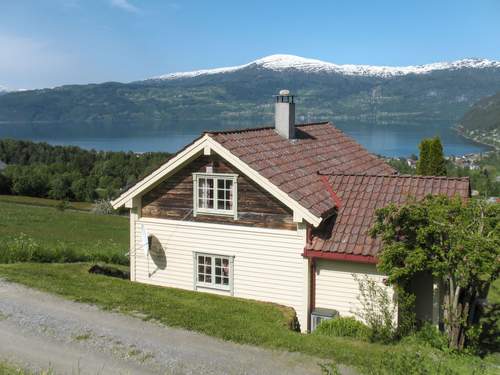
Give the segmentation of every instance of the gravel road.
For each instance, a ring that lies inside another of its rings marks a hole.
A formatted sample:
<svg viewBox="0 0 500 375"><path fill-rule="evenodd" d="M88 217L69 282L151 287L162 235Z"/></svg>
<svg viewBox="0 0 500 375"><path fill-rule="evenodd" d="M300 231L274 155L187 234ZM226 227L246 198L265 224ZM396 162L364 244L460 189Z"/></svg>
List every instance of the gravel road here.
<svg viewBox="0 0 500 375"><path fill-rule="evenodd" d="M170 328L136 318L101 310L94 306L68 301L52 295L0 280L0 357L30 368L34 370L51 368L56 374L268 374L320 374L320 360L300 354L269 350L227 342L185 330Z"/></svg>

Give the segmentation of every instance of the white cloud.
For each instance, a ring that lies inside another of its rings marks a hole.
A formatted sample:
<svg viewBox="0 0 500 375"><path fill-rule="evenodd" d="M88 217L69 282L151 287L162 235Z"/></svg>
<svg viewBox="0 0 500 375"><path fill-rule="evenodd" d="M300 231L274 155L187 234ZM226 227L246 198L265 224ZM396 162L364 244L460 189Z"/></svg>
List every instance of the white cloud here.
<svg viewBox="0 0 500 375"><path fill-rule="evenodd" d="M138 8L129 2L129 0L110 0L111 5L114 7L119 8L126 11L134 13L138 13L139 12L139 8Z"/></svg>

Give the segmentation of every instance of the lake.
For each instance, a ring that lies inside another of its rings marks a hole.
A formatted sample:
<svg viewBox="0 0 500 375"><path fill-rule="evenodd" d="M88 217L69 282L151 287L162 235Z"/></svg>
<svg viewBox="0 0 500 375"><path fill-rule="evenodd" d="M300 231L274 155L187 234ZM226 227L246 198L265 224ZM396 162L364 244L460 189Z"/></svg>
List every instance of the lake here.
<svg viewBox="0 0 500 375"><path fill-rule="evenodd" d="M111 125L80 125L42 124L22 124L2 123L0 127L0 138L12 138L46 142L55 145L73 145L88 149L115 151L130 151L139 152L158 151L175 152L199 136L203 129L215 130L222 128L213 123L196 123L195 130L183 131L184 128L193 129L193 124L176 124L174 129L160 129L149 126L141 126L130 124L121 126ZM418 145L422 138L439 136L444 144L445 155L461 155L469 153L478 153L488 150L487 146L480 145L462 137L447 124L374 124L358 122L336 122L336 126L352 137L371 152L382 155L394 157L418 154Z"/></svg>

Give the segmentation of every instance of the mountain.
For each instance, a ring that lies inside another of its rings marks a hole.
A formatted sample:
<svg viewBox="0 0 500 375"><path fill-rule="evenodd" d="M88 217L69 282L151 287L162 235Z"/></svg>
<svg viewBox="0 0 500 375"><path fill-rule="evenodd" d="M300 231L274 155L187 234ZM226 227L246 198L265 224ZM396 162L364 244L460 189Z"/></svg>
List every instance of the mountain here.
<svg viewBox="0 0 500 375"><path fill-rule="evenodd" d="M479 69L488 68L500 68L500 62L483 59L465 59L452 62L436 63L416 66L398 67L382 66L360 65L339 65L314 59L309 59L292 55L273 55L239 66L210 69L187 72L182 72L166 74L152 79L167 80L198 77L204 75L210 75L240 71L252 67L257 67L278 72L283 71L295 70L307 73L329 73L353 76L377 77L386 78L411 74L424 74L441 70Z"/></svg>
<svg viewBox="0 0 500 375"><path fill-rule="evenodd" d="M8 91L7 87L0 85L0 95L6 94L9 90Z"/></svg>
<svg viewBox="0 0 500 375"><path fill-rule="evenodd" d="M378 122L456 122L477 101L500 90L500 62L481 59L471 59L417 66L393 67L358 65L341 65L289 55L273 55L240 66L167 74L141 81L126 83L111 82L99 84L63 86L51 89L33 90L9 93L0 97L0 121L87 123L152 123L159 127L170 127L179 123L207 121L245 126L272 121L272 95L285 87L297 95L299 104L297 114L300 121L351 119Z"/></svg>
<svg viewBox="0 0 500 375"><path fill-rule="evenodd" d="M472 106L470 110L466 112L460 121L459 124L460 129L468 136L474 140L494 146L500 149L500 91L496 94L482 99Z"/></svg>

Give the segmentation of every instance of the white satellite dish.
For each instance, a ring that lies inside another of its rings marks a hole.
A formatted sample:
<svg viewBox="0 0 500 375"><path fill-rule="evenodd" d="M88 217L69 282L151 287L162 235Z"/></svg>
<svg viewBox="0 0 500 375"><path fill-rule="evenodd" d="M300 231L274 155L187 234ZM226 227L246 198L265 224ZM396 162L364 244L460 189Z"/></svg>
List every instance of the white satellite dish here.
<svg viewBox="0 0 500 375"><path fill-rule="evenodd" d="M145 256L147 257L149 252L149 243L148 234L144 224L141 224L142 243L142 249L143 251Z"/></svg>

